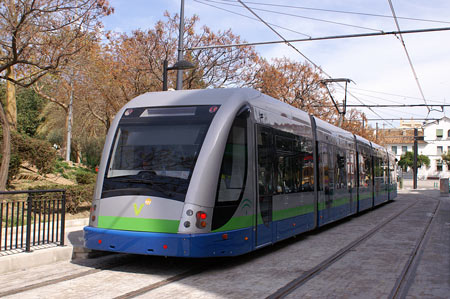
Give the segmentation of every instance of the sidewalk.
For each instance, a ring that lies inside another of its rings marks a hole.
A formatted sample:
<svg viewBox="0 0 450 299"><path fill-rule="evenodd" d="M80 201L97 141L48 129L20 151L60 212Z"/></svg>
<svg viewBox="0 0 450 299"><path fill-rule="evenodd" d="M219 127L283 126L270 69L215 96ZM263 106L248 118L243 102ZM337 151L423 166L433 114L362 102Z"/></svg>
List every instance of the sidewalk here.
<svg viewBox="0 0 450 299"><path fill-rule="evenodd" d="M83 230L84 226L88 225L88 218L79 219L67 220L65 226L65 246L57 246L53 244L40 246L32 252L23 252L0 256L0 274L4 273L57 262L70 260L78 254L86 253L86 252L83 246Z"/></svg>
<svg viewBox="0 0 450 299"><path fill-rule="evenodd" d="M418 189L439 190L439 180L418 180L417 183L417 187ZM403 184L403 189L413 189L413 180L411 179L404 179ZM398 190L403 190L399 188L398 186Z"/></svg>

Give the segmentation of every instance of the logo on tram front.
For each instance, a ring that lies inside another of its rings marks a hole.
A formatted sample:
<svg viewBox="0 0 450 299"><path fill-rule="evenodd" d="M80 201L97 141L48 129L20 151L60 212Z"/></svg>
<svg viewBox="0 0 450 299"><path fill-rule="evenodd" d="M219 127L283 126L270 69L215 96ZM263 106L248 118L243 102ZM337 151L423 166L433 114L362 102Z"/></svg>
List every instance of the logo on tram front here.
<svg viewBox="0 0 450 299"><path fill-rule="evenodd" d="M143 203L138 207L140 208L138 208L136 203L133 204L134 212L136 216L139 216L140 212L141 214L142 209L144 206L145 205L149 206L151 204L152 200L149 198L148 197L145 201L145 203Z"/></svg>

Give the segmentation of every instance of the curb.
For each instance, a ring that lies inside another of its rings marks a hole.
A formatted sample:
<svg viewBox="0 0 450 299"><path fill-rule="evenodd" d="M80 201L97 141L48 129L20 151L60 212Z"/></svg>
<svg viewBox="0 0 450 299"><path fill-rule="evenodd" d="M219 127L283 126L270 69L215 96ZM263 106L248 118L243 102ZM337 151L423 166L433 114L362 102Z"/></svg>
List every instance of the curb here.
<svg viewBox="0 0 450 299"><path fill-rule="evenodd" d="M49 245L51 246L43 246L35 249L31 252L23 252L15 253L3 256L0 256L0 274L14 271L23 270L33 267L45 265L58 262L68 261L81 258L90 258L93 254L91 251L77 244L72 244L69 240L68 235L73 232L82 231L84 226L88 225L89 221L89 218L83 218L79 219L71 219L65 221L66 234L65 239L65 246Z"/></svg>
<svg viewBox="0 0 450 299"><path fill-rule="evenodd" d="M24 252L18 254L14 254L0 258L0 274L13 271L21 270L25 270L31 267L39 266L53 263L63 261L67 261L71 260L73 248L72 246L66 246L62 247L52 247L34 251L30 253Z"/></svg>
<svg viewBox="0 0 450 299"><path fill-rule="evenodd" d="M86 218L73 219L67 220L65 222L65 228L72 227L83 226L83 227L88 225L89 223L89 219L88 217Z"/></svg>

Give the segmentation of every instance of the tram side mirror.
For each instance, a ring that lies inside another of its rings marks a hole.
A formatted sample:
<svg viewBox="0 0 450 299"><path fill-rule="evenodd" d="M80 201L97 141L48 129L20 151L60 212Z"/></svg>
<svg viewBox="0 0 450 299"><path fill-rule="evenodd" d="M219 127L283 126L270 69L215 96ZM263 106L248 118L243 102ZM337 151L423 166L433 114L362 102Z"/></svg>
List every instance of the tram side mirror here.
<svg viewBox="0 0 450 299"><path fill-rule="evenodd" d="M237 117L242 118L248 118L250 115L250 108L247 106L242 107L239 111L238 110Z"/></svg>

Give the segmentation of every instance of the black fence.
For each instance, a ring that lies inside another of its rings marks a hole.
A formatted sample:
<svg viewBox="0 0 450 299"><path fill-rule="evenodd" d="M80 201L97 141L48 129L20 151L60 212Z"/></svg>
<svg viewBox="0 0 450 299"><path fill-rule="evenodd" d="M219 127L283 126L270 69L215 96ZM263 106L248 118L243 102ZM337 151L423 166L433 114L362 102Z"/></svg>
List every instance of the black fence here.
<svg viewBox="0 0 450 299"><path fill-rule="evenodd" d="M24 250L28 252L32 251L32 247L36 246L49 244L64 245L65 225L65 207L66 197L65 190L56 190L4 191L0 191L0 252L15 250Z"/></svg>

